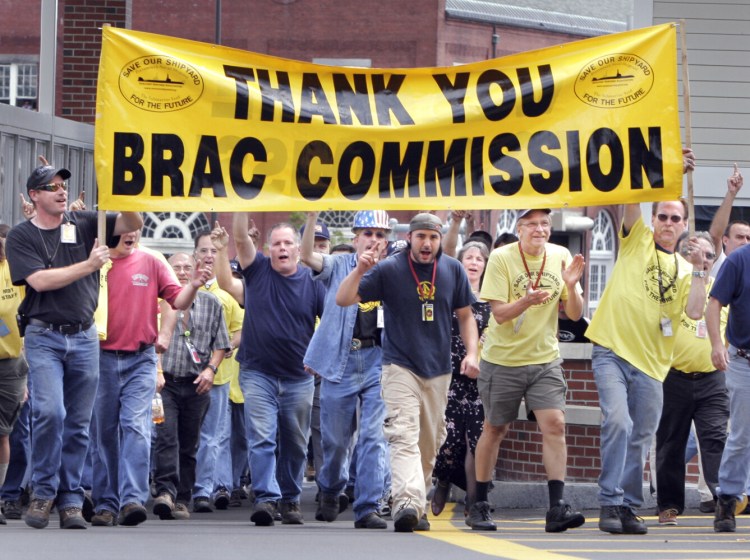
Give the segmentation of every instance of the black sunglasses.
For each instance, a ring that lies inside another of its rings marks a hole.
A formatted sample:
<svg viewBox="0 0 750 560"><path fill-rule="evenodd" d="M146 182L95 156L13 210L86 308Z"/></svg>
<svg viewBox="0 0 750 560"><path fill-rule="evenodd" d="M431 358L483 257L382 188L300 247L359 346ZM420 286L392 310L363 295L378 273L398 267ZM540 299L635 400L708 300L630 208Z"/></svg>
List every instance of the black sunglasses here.
<svg viewBox="0 0 750 560"><path fill-rule="evenodd" d="M657 216L658 220L662 222L667 222L665 221L669 220L673 223L679 223L683 221L684 219L682 216L678 215L670 215L659 213Z"/></svg>

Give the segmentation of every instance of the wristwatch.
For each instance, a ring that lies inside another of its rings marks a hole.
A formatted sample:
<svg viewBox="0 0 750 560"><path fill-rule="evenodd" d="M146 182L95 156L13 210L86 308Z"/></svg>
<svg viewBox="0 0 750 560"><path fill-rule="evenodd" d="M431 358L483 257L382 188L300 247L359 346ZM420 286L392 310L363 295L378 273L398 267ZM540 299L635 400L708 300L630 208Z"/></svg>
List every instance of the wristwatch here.
<svg viewBox="0 0 750 560"><path fill-rule="evenodd" d="M217 367L214 365L210 363L209 363L205 366L208 368L212 370L215 375L217 372Z"/></svg>
<svg viewBox="0 0 750 560"><path fill-rule="evenodd" d="M693 277L701 278L705 278L706 274L706 272L702 270L698 271L693 271L692 274Z"/></svg>

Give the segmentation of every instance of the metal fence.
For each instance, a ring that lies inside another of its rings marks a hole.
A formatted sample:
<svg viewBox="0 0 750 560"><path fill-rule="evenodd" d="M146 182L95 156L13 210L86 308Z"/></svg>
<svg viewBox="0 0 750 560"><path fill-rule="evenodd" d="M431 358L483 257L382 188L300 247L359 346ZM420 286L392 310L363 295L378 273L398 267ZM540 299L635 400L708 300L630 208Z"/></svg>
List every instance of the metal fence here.
<svg viewBox="0 0 750 560"><path fill-rule="evenodd" d="M18 193L26 194L26 180L33 169L40 164L38 156L43 156L53 165L71 170L69 200L77 198L81 191L85 192L84 199L88 208L94 209L96 198L96 182L94 166L94 129L92 125L84 124L0 103L0 223L14 225L23 219Z"/></svg>

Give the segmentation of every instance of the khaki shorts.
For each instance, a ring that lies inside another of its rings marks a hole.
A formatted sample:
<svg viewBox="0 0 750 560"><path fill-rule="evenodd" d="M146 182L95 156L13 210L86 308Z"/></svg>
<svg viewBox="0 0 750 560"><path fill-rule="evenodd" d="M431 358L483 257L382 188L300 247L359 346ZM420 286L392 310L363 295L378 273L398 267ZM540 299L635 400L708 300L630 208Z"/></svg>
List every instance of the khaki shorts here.
<svg viewBox="0 0 750 560"><path fill-rule="evenodd" d="M28 367L25 358L21 357L0 360L0 435L6 436L11 434L15 422L20 412L27 383L27 375Z"/></svg>
<svg viewBox="0 0 750 560"><path fill-rule="evenodd" d="M533 411L551 409L565 411L565 401L567 386L561 366L562 360L558 359L548 363L514 367L497 365L484 360L480 360L480 372L477 382L485 413L485 421L494 426L508 424L517 418L521 400L525 398L528 419L534 420Z"/></svg>

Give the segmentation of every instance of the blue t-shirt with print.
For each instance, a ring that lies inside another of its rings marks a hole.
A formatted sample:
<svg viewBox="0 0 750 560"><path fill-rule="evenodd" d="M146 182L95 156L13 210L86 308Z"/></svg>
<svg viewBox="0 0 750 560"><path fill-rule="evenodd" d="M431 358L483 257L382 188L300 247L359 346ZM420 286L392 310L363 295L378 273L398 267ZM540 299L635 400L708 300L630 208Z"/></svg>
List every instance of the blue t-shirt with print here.
<svg viewBox="0 0 750 560"><path fill-rule="evenodd" d="M452 311L469 306L475 301L468 278L462 265L454 258L442 254L437 260L434 288L434 297L427 302L432 304L433 321L423 321L423 303L417 289L417 284L409 265L410 251L406 250L382 261L363 277L359 287L358 294L363 302L381 300L384 310L383 351L383 364L396 364L408 369L421 377L430 378L451 373L451 333ZM412 261L419 282L431 283L433 275L433 264L422 264Z"/></svg>

